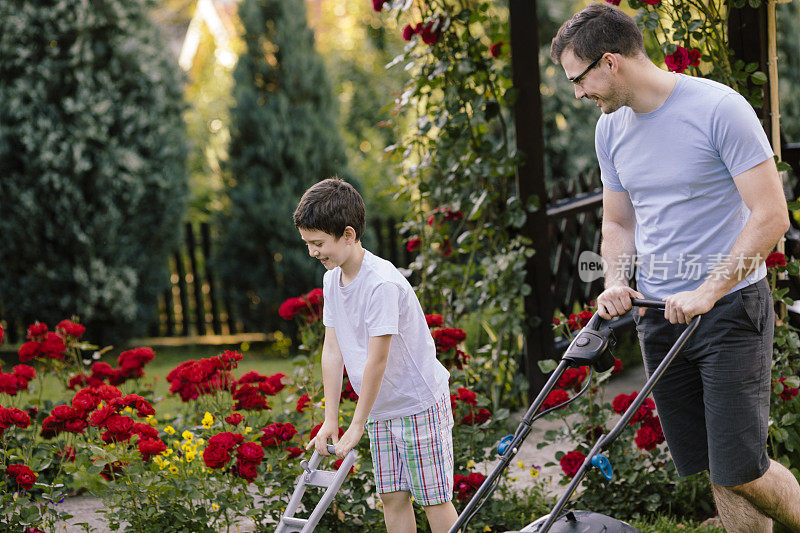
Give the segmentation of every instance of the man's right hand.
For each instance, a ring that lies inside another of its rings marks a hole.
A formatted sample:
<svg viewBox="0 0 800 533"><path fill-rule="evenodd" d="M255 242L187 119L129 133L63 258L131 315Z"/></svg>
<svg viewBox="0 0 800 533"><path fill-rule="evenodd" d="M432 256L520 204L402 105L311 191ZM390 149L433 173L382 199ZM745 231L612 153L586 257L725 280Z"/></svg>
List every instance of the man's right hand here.
<svg viewBox="0 0 800 533"><path fill-rule="evenodd" d="M635 298L644 299L643 295L626 285L617 285L605 289L597 298L597 312L602 318L607 320L625 313L632 308L631 298Z"/></svg>
<svg viewBox="0 0 800 533"><path fill-rule="evenodd" d="M328 452L327 447L328 439L331 439L334 445L338 443L339 437L338 423L325 421L316 435L308 444L306 447L307 450L314 446L316 451L323 456L329 456L332 455Z"/></svg>

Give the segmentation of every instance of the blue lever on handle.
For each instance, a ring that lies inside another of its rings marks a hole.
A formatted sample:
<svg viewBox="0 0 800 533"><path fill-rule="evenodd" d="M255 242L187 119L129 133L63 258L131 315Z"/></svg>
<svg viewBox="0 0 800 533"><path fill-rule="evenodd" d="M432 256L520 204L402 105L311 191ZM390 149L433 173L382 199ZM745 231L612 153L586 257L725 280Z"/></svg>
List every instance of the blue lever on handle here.
<svg viewBox="0 0 800 533"><path fill-rule="evenodd" d="M499 443L497 447L498 453L500 455L504 455L513 441L514 435L508 435L503 437Z"/></svg>
<svg viewBox="0 0 800 533"><path fill-rule="evenodd" d="M602 454L597 454L592 457L591 462L592 465L600 470L602 474L607 481L611 481L613 478L613 469L611 464L607 457Z"/></svg>

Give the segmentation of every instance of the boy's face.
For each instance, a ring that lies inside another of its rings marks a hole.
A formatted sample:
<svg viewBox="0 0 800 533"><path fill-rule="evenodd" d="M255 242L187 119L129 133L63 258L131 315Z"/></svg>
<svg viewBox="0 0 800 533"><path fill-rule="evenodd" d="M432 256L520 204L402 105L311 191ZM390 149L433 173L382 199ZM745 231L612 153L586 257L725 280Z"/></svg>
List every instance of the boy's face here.
<svg viewBox="0 0 800 533"><path fill-rule="evenodd" d="M331 270L337 266L340 266L349 259L352 246L348 246L348 241L355 241L348 236L348 230L354 234L353 230L348 226L344 234L341 238L337 239L332 235L319 230L313 230L298 228L302 239L306 244L308 248L309 255L314 258L319 259L327 270Z"/></svg>

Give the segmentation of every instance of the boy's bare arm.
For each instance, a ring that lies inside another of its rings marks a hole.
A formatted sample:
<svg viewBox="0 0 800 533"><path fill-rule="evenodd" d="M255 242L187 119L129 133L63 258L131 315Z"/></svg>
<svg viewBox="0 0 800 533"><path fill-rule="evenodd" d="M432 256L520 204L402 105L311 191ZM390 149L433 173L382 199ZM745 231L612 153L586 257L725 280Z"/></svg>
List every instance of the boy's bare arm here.
<svg viewBox="0 0 800 533"><path fill-rule="evenodd" d="M328 456L326 445L330 437L335 444L338 440L338 414L343 376L343 360L334 328L326 326L323 344L321 362L325 403L325 418L322 426L314 439L306 446L307 450L313 445L320 454Z"/></svg>
<svg viewBox="0 0 800 533"><path fill-rule="evenodd" d="M379 392L386 366L392 335L384 335L375 337L370 337L369 341L367 361L364 370L363 378L359 397L351 424L337 444L336 449L337 456L344 457L359 441L363 434L365 424Z"/></svg>

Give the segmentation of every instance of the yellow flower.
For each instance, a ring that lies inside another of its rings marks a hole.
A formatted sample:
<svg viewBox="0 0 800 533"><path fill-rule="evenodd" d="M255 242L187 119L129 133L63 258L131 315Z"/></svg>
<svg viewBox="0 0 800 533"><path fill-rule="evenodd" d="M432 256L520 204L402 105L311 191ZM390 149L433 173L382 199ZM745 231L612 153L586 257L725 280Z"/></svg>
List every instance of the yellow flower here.
<svg viewBox="0 0 800 533"><path fill-rule="evenodd" d="M321 408L325 409L325 398L323 397L320 403L321 403Z"/></svg>
<svg viewBox="0 0 800 533"><path fill-rule="evenodd" d="M160 469L163 469L164 467L165 460L159 455L154 457L153 460L157 465Z"/></svg>
<svg viewBox="0 0 800 533"><path fill-rule="evenodd" d="M520 469L524 469L525 467L523 462L519 460L518 465Z"/></svg>
<svg viewBox="0 0 800 533"><path fill-rule="evenodd" d="M178 468L175 466L173 465L169 467L169 472L174 475L178 473Z"/></svg>
<svg viewBox="0 0 800 533"><path fill-rule="evenodd" d="M491 529L488 525L484 527L483 531L486 532L491 532Z"/></svg>
<svg viewBox="0 0 800 533"><path fill-rule="evenodd" d="M246 435L252 432L252 427L247 426L244 430L244 434Z"/></svg>
<svg viewBox="0 0 800 533"><path fill-rule="evenodd" d="M196 447L197 446L201 446L205 444L205 440L201 438L195 442Z"/></svg>
<svg viewBox="0 0 800 533"><path fill-rule="evenodd" d="M133 410L132 408L128 406L123 409L123 412L130 413L128 414L133 414Z"/></svg>
<svg viewBox="0 0 800 533"><path fill-rule="evenodd" d="M157 420L154 415L149 415L145 418L145 422L149 424L154 427L157 425Z"/></svg>
<svg viewBox="0 0 800 533"><path fill-rule="evenodd" d="M166 457L168 457L172 455L173 451L173 449L169 448L163 452L161 453Z"/></svg>
<svg viewBox="0 0 800 533"><path fill-rule="evenodd" d="M466 465L467 468L470 469L474 468L476 464L473 460L469 460Z"/></svg>
<svg viewBox="0 0 800 533"><path fill-rule="evenodd" d="M169 434L167 435L171 435L175 434L176 430L170 425L169 425L164 428L165 433Z"/></svg>
<svg viewBox="0 0 800 533"><path fill-rule="evenodd" d="M204 416L201 422L204 428L209 429L213 423L214 419L210 412L205 412Z"/></svg>
<svg viewBox="0 0 800 533"><path fill-rule="evenodd" d="M534 478L538 477L540 470L534 466L534 467L531 468L530 473L531 477Z"/></svg>
<svg viewBox="0 0 800 533"><path fill-rule="evenodd" d="M218 504L214 503L213 502L211 506L212 510L212 511L216 511L220 508Z"/></svg>
<svg viewBox="0 0 800 533"><path fill-rule="evenodd" d="M189 462L193 461L196 456L197 452L195 451L188 451L185 457L187 462Z"/></svg>
<svg viewBox="0 0 800 533"><path fill-rule="evenodd" d="M193 434L190 431L186 430L181 434L182 438L188 442L191 442L193 438Z"/></svg>

